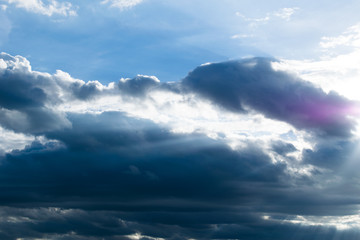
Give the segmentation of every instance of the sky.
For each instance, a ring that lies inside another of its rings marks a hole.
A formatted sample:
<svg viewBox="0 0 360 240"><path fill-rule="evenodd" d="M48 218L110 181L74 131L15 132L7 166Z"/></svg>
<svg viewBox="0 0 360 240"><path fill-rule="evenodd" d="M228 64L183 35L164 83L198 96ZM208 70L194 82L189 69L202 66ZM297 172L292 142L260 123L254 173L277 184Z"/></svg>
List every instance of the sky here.
<svg viewBox="0 0 360 240"><path fill-rule="evenodd" d="M360 238L360 161L360 38L359 1L259 0L187 0L177 1L155 0L0 0L0 240L223 240L315 240L320 239L351 240Z"/></svg>

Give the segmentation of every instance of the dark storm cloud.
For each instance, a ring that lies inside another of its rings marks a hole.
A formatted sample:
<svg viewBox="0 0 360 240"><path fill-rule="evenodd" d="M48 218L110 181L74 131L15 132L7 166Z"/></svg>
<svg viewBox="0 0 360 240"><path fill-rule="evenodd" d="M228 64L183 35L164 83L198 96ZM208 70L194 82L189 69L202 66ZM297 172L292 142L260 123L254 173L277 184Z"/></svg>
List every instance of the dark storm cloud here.
<svg viewBox="0 0 360 240"><path fill-rule="evenodd" d="M235 199L244 194L237 190L238 184L243 181L276 183L287 176L283 173L285 165L281 164L272 164L270 157L265 154L261 148L250 144L247 149L240 152L234 151L224 144L200 135L176 135L147 121L137 120L126 117L119 113L105 113L101 115L78 115L68 116L72 124L72 129L49 133L46 137L62 141L66 148L53 144L54 151L49 151L50 146L42 146L46 150L42 150L38 143L32 145L21 151L16 151L7 155L0 170L4 181L9 182L19 180L35 187L27 197L24 189L24 200L34 198L34 201L44 201L43 194L49 197L54 196L48 200L52 202L62 197L84 194L84 201L87 195L91 199L107 200L121 203L121 200L132 201L140 197L150 200L154 197L160 199L173 197L190 201L209 199L210 203L218 198ZM163 205L165 207L174 207L178 204L169 202L169 206ZM16 201L10 199L4 203L9 204ZM5 195L10 197L12 191L8 191ZM57 186L57 189L48 188L52 185ZM50 185L41 185L41 181Z"/></svg>
<svg viewBox="0 0 360 240"><path fill-rule="evenodd" d="M246 113L248 109L257 111L264 114L267 117L287 122L300 129L308 129L321 134L340 136L347 136L351 135L351 131L354 127L354 122L347 118L348 110L354 104L333 92L327 94L322 90L313 85L283 71L276 71L270 66L273 59L261 58L252 58L243 60L212 64L201 66L192 71L183 81L183 86L188 89L198 93L202 96L211 100L215 103L231 111L242 113Z"/></svg>
<svg viewBox="0 0 360 240"><path fill-rule="evenodd" d="M354 140L352 141L326 140L328 141L319 141L313 149L305 149L303 153L303 159L305 163L313 164L313 165L325 168L334 169L338 168L349 160L354 158L357 154L356 153L359 146L359 142Z"/></svg>
<svg viewBox="0 0 360 240"><path fill-rule="evenodd" d="M243 217L238 221L234 221L230 224L204 225L188 225L188 227L173 225L158 224L150 222L140 223L136 222L126 221L122 218L122 213L111 211L86 211L75 209L42 208L28 209L2 208L1 213L5 216L9 216L0 223L0 229L3 230L0 234L3 240L20 238L25 236L28 238L66 240L82 240L87 239L100 240L104 239L113 240L130 240L129 234L142 233L144 239L162 238L171 240L188 239L190 238L203 240L208 239L231 239L254 240L270 240L277 239L281 240L290 239L298 240L307 239L319 240L324 239L339 239L354 240L359 238L359 231L351 231L347 230L339 232L334 227L312 226L304 226L283 222L283 223L267 221L260 219ZM186 213L191 216L196 217L200 214Z"/></svg>
<svg viewBox="0 0 360 240"><path fill-rule="evenodd" d="M1 160L0 173L0 202L2 206L12 206L12 209L59 207L65 209L74 209L73 214L63 215L58 213L57 217L47 217L33 216L34 221L19 224L15 223L0 226L4 232L12 236L17 233L10 232L17 226L25 231L22 236L46 236L45 234L63 234L64 239L78 239L68 233L76 232L78 237L90 237L112 239L127 239L125 235L139 232L147 236L169 239L185 239L189 238L204 239L270 239L273 235L280 239L288 239L289 234L296 229L301 231L303 237L316 233L320 236L336 236L337 232L323 228L314 229L290 224L280 224L262 219L264 213L271 215L282 214L284 219L289 215L315 215L322 216L357 213L354 206L360 203L360 199L335 189L336 194L325 185L321 190L312 187L319 183L312 180L299 179L286 173L286 163L273 163L265 150L253 143L240 150L233 150L223 143L198 134L174 134L150 121L134 119L118 112L108 112L99 115L85 114L71 114L67 117L72 124L72 129L57 130L47 134L48 138L61 141L44 144L35 142L23 150L18 150L8 154ZM281 153L294 151L294 147L286 143L274 142L274 149ZM26 217L28 213L22 212L19 216Z"/></svg>
<svg viewBox="0 0 360 240"><path fill-rule="evenodd" d="M282 141L274 141L272 145L272 149L277 153L281 155L285 155L285 154L297 151L297 150L293 144L284 142Z"/></svg>
<svg viewBox="0 0 360 240"><path fill-rule="evenodd" d="M92 219L90 223L80 214L78 222L71 218L48 219L40 224L37 216L36 221L21 227L30 231L35 236L52 233L65 234L72 229L80 235L89 236L112 236L140 232L145 235L172 239L175 234L181 237L206 235L206 231L211 230L211 224L238 222L245 222L253 217L249 209L254 207L252 202L256 199L262 199L267 195L250 188L251 183L255 185L271 184L274 189L281 187L281 178L288 178L284 172L285 164L271 164L271 159L257 146L250 145L242 151L233 151L224 144L199 135L177 135L148 121L134 119L115 112L98 115L82 114L69 115L69 119L72 123L72 129L51 132L47 137L59 140L63 143L49 143L44 145L37 142L20 151L15 151L6 155L0 168L1 189L0 202L2 206L25 207L55 207L114 211L121 218L136 225L135 227L113 226L110 221L106 222L107 229L99 229L99 220ZM26 231L23 236L32 236Z"/></svg>
<svg viewBox="0 0 360 240"><path fill-rule="evenodd" d="M299 128L329 135L346 136L354 125L337 111L348 105L348 101L334 94L327 94L311 85L283 72L277 72L270 68L268 59L256 59L208 65L197 68L180 84L160 83L153 77L140 76L106 87L95 81L86 83L73 79L61 72L54 75L33 72L26 60L2 54L7 66L0 70L0 125L19 132L43 135L49 141L42 143L37 140L23 149L10 152L0 158L0 239L29 238L64 239L129 239L128 234L141 233L144 240L153 237L168 239L279 239L359 239L356 231L338 231L334 228L301 226L284 221L297 215L332 216L357 213L360 198L352 193L359 191L355 172L350 172L351 179L346 179L349 171L337 172L337 167L345 165L356 146L357 142L319 139L314 149L303 151L304 161L290 161L288 154L298 151L293 144L277 140L271 143L268 150L262 143L249 141L240 149L234 150L221 140L215 140L198 133L185 134L173 133L170 129L150 121L138 119L119 112L102 112L101 114L57 112L56 105L77 100L85 104L102 96L119 95L125 98L145 100L155 90L170 91L182 94L181 88L194 91L231 111L246 113L249 108L264 114L268 117L288 122ZM324 168L328 171L313 170L308 176L289 171L296 167L301 172L307 165ZM279 156L287 161L274 161L273 156ZM335 174L338 184L327 184L334 179ZM318 106L326 112L315 112ZM336 151L331 148L332 143L337 146ZM267 220L264 215L272 217Z"/></svg>
<svg viewBox="0 0 360 240"><path fill-rule="evenodd" d="M2 53L0 59L8 60L6 69L0 69L0 124L5 127L18 132L29 133L36 134L42 132L60 128L69 127L70 123L66 118L64 114L54 111L50 106L60 101L59 96L60 89L54 80L49 77L49 75L36 73L31 72L31 68L27 60L20 57L16 58Z"/></svg>

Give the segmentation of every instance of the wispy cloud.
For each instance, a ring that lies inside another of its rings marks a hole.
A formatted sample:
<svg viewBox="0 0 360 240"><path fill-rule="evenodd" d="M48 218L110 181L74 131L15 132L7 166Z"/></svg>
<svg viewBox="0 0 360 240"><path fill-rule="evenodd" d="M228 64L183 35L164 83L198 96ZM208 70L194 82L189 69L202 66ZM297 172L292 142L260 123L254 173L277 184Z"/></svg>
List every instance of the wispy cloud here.
<svg viewBox="0 0 360 240"><path fill-rule="evenodd" d="M250 23L250 26L257 26L258 24L262 24L266 23L275 18L279 18L288 21L290 21L292 16L295 12L299 10L298 6L293 8L283 8L273 12L267 13L266 14L264 17L258 18L254 18L248 17L240 12L236 12L236 16L238 16L242 18L245 21Z"/></svg>
<svg viewBox="0 0 360 240"><path fill-rule="evenodd" d="M320 46L325 49L332 49L337 47L341 47L348 46L353 47L360 48L360 23L359 23L355 25L348 28L348 29L338 36L334 37L330 37L326 36L321 38Z"/></svg>
<svg viewBox="0 0 360 240"><path fill-rule="evenodd" d="M281 18L287 21L289 21L290 20L292 15L298 10L300 9L297 7L293 7L295 8L283 8L273 13L274 16Z"/></svg>
<svg viewBox="0 0 360 240"><path fill-rule="evenodd" d="M246 16L239 12L236 12L236 16L237 16L241 17L244 21L254 23L252 24L257 23L259 23L266 22L270 20L270 17L268 13L265 17L259 18L250 18Z"/></svg>
<svg viewBox="0 0 360 240"><path fill-rule="evenodd" d="M110 4L111 7L118 8L121 10L125 10L126 9L131 8L143 2L143 0L104 0L100 3L105 4Z"/></svg>
<svg viewBox="0 0 360 240"><path fill-rule="evenodd" d="M49 16L57 15L68 16L73 16L77 15L76 11L72 4L69 2L59 2L55 0L48 1L48 3L44 3L42 0L5 0L10 4L14 4L17 8L22 8L30 12L36 13Z"/></svg>

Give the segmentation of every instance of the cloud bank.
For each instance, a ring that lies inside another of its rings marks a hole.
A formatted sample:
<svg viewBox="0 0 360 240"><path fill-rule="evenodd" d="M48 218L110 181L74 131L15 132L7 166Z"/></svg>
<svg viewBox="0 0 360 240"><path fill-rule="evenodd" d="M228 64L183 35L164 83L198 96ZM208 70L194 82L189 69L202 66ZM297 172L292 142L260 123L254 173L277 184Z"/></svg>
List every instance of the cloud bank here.
<svg viewBox="0 0 360 240"><path fill-rule="evenodd" d="M355 125L347 118L354 103L334 93L328 93L284 71L277 71L272 68L271 59L251 59L200 66L178 83L160 82L156 77L139 75L131 79L124 79L105 85L97 81L84 82L61 71L51 74L33 71L25 58L1 53L0 58L0 124L3 129L29 144L21 149L16 144L1 154L0 183L0 235L2 239L192 239L358 239L358 225L350 224L358 220L358 196L357 163L354 159L359 141L351 132ZM263 126L265 130L239 130L238 123L247 124L245 129ZM172 118L172 109L185 111ZM200 122L201 128L193 122ZM339 219L344 223L340 226Z"/></svg>

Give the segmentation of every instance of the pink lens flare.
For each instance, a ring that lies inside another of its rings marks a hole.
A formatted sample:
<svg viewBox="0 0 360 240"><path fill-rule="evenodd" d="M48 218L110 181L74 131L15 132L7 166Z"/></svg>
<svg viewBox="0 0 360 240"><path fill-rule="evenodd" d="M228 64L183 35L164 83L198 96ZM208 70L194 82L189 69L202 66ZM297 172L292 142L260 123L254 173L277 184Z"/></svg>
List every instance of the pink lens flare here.
<svg viewBox="0 0 360 240"><path fill-rule="evenodd" d="M315 124L328 124L334 122L343 120L349 117L360 117L360 102L347 102L349 101L338 103L340 102L334 103L329 102L325 101L315 101L313 102L307 102L303 103L299 106L294 107L293 111L299 119L301 121L309 121Z"/></svg>

